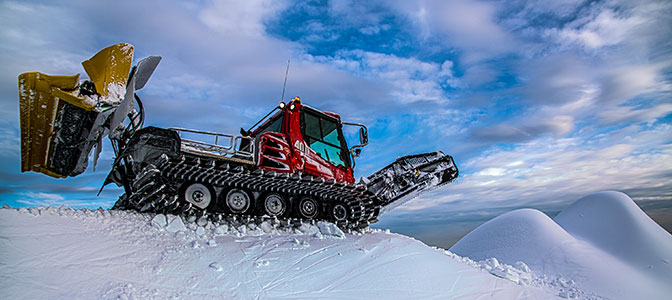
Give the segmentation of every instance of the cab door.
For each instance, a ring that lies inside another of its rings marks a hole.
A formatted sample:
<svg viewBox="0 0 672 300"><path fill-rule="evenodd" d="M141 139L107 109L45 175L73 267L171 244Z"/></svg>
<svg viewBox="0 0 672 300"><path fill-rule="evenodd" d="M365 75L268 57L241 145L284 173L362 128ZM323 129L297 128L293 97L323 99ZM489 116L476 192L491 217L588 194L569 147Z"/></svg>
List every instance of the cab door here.
<svg viewBox="0 0 672 300"><path fill-rule="evenodd" d="M326 179L334 179L338 181L354 182L350 166L349 154L345 145L340 124L337 119L318 112L314 112L304 107L301 116L301 126L305 151L304 162L304 171L312 175L322 177Z"/></svg>

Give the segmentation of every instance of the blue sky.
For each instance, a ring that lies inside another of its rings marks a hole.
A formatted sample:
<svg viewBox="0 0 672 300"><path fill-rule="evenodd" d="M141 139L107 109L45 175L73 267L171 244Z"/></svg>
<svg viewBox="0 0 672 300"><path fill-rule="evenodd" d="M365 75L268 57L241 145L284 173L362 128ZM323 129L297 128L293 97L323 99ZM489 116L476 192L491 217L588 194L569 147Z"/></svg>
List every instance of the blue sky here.
<svg viewBox="0 0 672 300"><path fill-rule="evenodd" d="M107 45L126 41L136 46L136 60L151 55L163 55L163 61L140 96L145 104L148 124L165 127L175 126L234 133L253 124L279 102L287 59L291 61L286 97L299 96L312 107L340 113L345 120L368 124L372 138L358 162L357 176L367 176L401 155L438 150L453 155L462 173L458 181L398 208L381 219L380 226L426 238L436 235L436 228L453 229L455 236L498 214L519 207L535 207L552 214L585 194L607 189L624 191L662 218L672 219L672 3L668 1L336 1L72 1L0 1L0 10L0 170L0 202L16 205L111 206L122 190L107 188L99 198L95 195L112 162L111 150L105 151L99 169L71 179L57 180L38 174L20 172L17 77L21 72L36 71L52 74L84 73L80 63Z"/></svg>

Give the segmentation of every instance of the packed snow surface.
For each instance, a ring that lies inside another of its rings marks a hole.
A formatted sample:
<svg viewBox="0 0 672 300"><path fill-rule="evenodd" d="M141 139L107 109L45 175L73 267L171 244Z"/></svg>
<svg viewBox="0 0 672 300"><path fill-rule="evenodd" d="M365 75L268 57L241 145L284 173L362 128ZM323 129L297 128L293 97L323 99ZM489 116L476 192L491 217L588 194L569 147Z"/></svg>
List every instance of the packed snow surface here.
<svg viewBox="0 0 672 300"><path fill-rule="evenodd" d="M411 238L386 232L369 230L361 233L345 233L331 223L303 224L297 227L283 227L271 221L252 226L231 222L215 224L201 220L184 220L176 216L146 215L123 211L95 210L76 210L68 208L34 208L0 209L0 298L5 299L548 299L558 298L563 288L537 283L522 263L518 268L491 261L477 263L425 245Z"/></svg>
<svg viewBox="0 0 672 300"><path fill-rule="evenodd" d="M672 236L653 221L625 194L618 192L600 192L579 199L560 213L554 220L537 210L523 209L506 213L487 222L468 234L450 249L453 253L477 260L493 258L509 265L521 260L531 269L533 274L550 274L572 280L578 291L570 291L570 295L586 296L585 291L591 291L592 295L612 299L670 299L672 292Z"/></svg>
<svg viewBox="0 0 672 300"><path fill-rule="evenodd" d="M567 298L590 299L670 299L672 278L669 263L672 252L672 237L649 219L625 194L607 191L582 198L566 209L553 220L541 212L530 209L517 210L497 217L468 234L449 251L429 247L411 238L383 231L367 229L361 232L344 232L331 223L284 225L276 221L248 224L233 220L213 223L203 219L184 219L170 215L155 215L121 211L44 207L0 209L0 299L544 299Z"/></svg>

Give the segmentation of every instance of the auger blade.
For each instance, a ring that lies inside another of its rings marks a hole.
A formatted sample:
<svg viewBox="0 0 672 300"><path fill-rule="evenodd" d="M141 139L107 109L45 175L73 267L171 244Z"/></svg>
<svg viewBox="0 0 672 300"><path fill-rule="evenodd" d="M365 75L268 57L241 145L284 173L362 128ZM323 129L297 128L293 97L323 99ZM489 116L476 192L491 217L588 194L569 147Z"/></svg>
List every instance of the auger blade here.
<svg viewBox="0 0 672 300"><path fill-rule="evenodd" d="M131 68L133 57L133 45L126 43L120 43L105 48L89 59L83 62L82 65L95 85L98 93L100 94L102 101L111 104L118 104L126 93L126 85Z"/></svg>
<svg viewBox="0 0 672 300"><path fill-rule="evenodd" d="M61 178L67 175L56 172L50 168L55 135L55 127L59 113L65 104L53 95L53 91L57 90L66 91L74 90L79 82L79 74L71 76L52 76L37 72L22 73L18 78L21 135L21 172L33 171L40 172L53 177Z"/></svg>
<svg viewBox="0 0 672 300"><path fill-rule="evenodd" d="M71 76L54 76L36 72L24 73L18 76L21 131L22 157L22 172L34 171L58 178L78 175L86 169L89 156L94 145L98 145L105 134L105 123L126 94L126 87L133 56L133 45L122 43L105 48L81 64L95 85L89 89L80 86L79 74ZM155 63L150 63L145 69L155 69ZM152 75L148 70L143 73Z"/></svg>

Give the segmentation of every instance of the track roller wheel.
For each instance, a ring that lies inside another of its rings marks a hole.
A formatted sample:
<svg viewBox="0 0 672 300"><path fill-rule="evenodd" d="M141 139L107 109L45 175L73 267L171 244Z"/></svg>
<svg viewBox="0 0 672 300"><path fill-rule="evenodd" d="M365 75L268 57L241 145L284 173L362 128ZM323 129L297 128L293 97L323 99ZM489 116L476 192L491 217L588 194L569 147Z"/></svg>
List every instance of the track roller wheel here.
<svg viewBox="0 0 672 300"><path fill-rule="evenodd" d="M183 195L185 200L190 203L194 206L203 210L209 206L212 201L214 194L208 187L203 184L199 183L190 183L186 188Z"/></svg>
<svg viewBox="0 0 672 300"><path fill-rule="evenodd" d="M319 209L318 202L316 201L312 198L306 197L307 198L302 198L299 204L298 208L299 212L302 217L307 219L311 219L317 216Z"/></svg>
<svg viewBox="0 0 672 300"><path fill-rule="evenodd" d="M270 216L281 216L285 214L288 210L288 202L286 198L280 194L276 193L270 193L264 197L263 204L264 212Z"/></svg>
<svg viewBox="0 0 672 300"><path fill-rule="evenodd" d="M225 197L225 202L226 206L231 212L236 213L244 213L250 208L251 204L251 200L249 194L241 189L235 188L230 190L229 190Z"/></svg>
<svg viewBox="0 0 672 300"><path fill-rule="evenodd" d="M347 220L349 213L348 209L344 204L338 203L332 207L331 211L332 217L333 217L335 221L343 221Z"/></svg>

